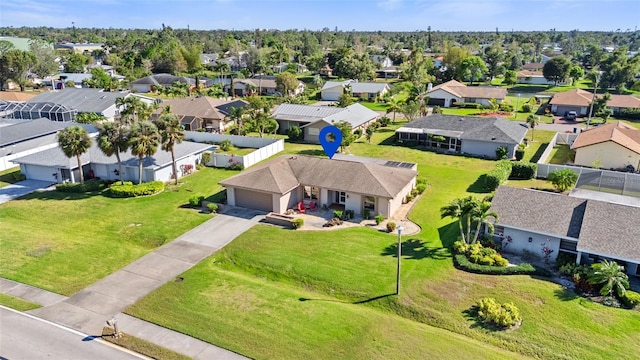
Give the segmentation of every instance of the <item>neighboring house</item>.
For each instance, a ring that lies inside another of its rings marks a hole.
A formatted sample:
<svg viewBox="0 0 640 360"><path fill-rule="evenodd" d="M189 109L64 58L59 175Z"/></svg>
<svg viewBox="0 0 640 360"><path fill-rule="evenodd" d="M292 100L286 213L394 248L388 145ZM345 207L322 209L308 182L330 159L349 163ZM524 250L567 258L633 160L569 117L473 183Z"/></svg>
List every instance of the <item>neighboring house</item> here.
<svg viewBox="0 0 640 360"><path fill-rule="evenodd" d="M30 93L20 92L4 91L0 91L0 100L7 102L24 102L36 96L36 94Z"/></svg>
<svg viewBox="0 0 640 360"><path fill-rule="evenodd" d="M247 63L243 55L239 55L241 56L230 56L223 58L218 58L215 63L225 63L229 65L231 71L239 71L247 67Z"/></svg>
<svg viewBox="0 0 640 360"><path fill-rule="evenodd" d="M58 183L79 181L79 173L77 159L66 157L59 146L58 146L13 160L13 162L20 165L21 172L29 179L47 181L54 181ZM115 156L108 157L97 147L95 138L89 151L81 156L84 176L88 178L92 175L104 180L119 180L118 164ZM154 155L143 158L143 173L142 178L143 182L156 181L171 181L172 165L171 153L161 150L159 146L157 151ZM203 153L212 148L212 145L185 141L175 145L174 149L178 170L178 178L188 174L187 168L195 168L196 163L200 161ZM129 152L120 154L125 181L138 182L138 157Z"/></svg>
<svg viewBox="0 0 640 360"><path fill-rule="evenodd" d="M327 63L323 67L318 70L318 74L322 76L326 76L328 77L332 76L332 70Z"/></svg>
<svg viewBox="0 0 640 360"><path fill-rule="evenodd" d="M550 250L549 261L554 261L559 253L563 252L577 255L577 263L590 263L603 259L613 259L623 264L628 274L640 276L640 246L637 234L640 233L640 207L617 204L597 200L576 198L565 195L529 189L523 189L500 186L493 197L490 211L497 213L500 217L495 225L494 239L501 241L503 251L519 253L526 251L539 257L544 257L543 249L544 245Z"/></svg>
<svg viewBox="0 0 640 360"><path fill-rule="evenodd" d="M42 81L46 86L51 86L53 90L61 90L67 87L68 82L73 82L73 87L80 88L84 88L84 80L92 79L92 74L86 73L61 73L59 74L45 77Z"/></svg>
<svg viewBox="0 0 640 360"><path fill-rule="evenodd" d="M386 79L395 78L399 78L401 73L401 72L398 68L394 66L395 67L389 67L378 69L376 71L377 77L380 78Z"/></svg>
<svg viewBox="0 0 640 360"><path fill-rule="evenodd" d="M553 81L547 80L543 75L542 71L523 70L518 72L517 73L517 83L520 84L543 85L553 85L556 83ZM559 85L564 85L566 82L558 82Z"/></svg>
<svg viewBox="0 0 640 360"><path fill-rule="evenodd" d="M515 152L527 133L528 127L515 122L499 118L466 117L450 115L431 115L417 119L396 130L397 139L403 141L414 141L431 148L457 154L466 154L488 158L496 158L496 148L503 146L507 148L507 155L510 159L515 156Z"/></svg>
<svg viewBox="0 0 640 360"><path fill-rule="evenodd" d="M117 109L115 102L118 97L127 97L132 94L117 92L108 92L101 89L93 89L85 88L81 89L73 88L68 88L61 90L44 92L28 100L27 104L40 103L49 103L73 110L77 113L95 113L101 115L110 120L113 120L117 113ZM54 119L42 114L37 117L47 117L52 120L61 121L67 120ZM76 115L74 115L69 121L73 121Z"/></svg>
<svg viewBox="0 0 640 360"><path fill-rule="evenodd" d="M241 100L234 100L218 99L206 96L196 96L193 97L164 100L154 112L153 117L158 117L166 107L170 107L171 113L178 116L187 131L195 131L205 129L210 132L214 132L224 131L228 125L226 117L228 116L232 108L239 107L244 108L249 104Z"/></svg>
<svg viewBox="0 0 640 360"><path fill-rule="evenodd" d="M388 56L384 55L370 55L370 57L376 66L380 68L387 68L395 66L393 62Z"/></svg>
<svg viewBox="0 0 640 360"><path fill-rule="evenodd" d="M207 65L214 66L218 58L218 54L214 53L202 53L204 54L200 54L200 60L202 65Z"/></svg>
<svg viewBox="0 0 640 360"><path fill-rule="evenodd" d="M53 122L46 118L40 118L30 121L16 120L0 123L0 171L17 166L11 161L17 158L58 146L57 139L57 132L67 127L80 124L69 122L64 123L58 122ZM86 128L91 132L97 131L92 125L81 125Z"/></svg>
<svg viewBox="0 0 640 360"><path fill-rule="evenodd" d="M550 101L551 106L551 112L557 115L563 115L570 111L575 111L580 116L588 116L588 112L593 98L593 93L580 89L573 89L565 92L556 93ZM611 109L614 114L618 114L625 109L640 109L640 99L630 95L621 95L611 94L611 98L607 104L607 107ZM601 97L604 95L598 93L596 96Z"/></svg>
<svg viewBox="0 0 640 360"><path fill-rule="evenodd" d="M600 167L615 169L621 169L631 165L636 171L640 169L640 130L634 128L620 121L594 127L580 133L571 147L576 152L574 164L578 165L591 167L595 163L599 162Z"/></svg>
<svg viewBox="0 0 640 360"><path fill-rule="evenodd" d="M133 81L129 83L129 88L132 92L141 93L145 93L152 92L154 87L161 86L165 87L169 87L175 82L179 82L188 84L190 88L195 87L196 83L195 79L182 76L176 76L169 74L164 73L162 74L156 74L144 77L140 79Z"/></svg>
<svg viewBox="0 0 640 360"><path fill-rule="evenodd" d="M318 206L334 206L354 211L356 215L362 215L367 209L372 216L379 214L391 219L415 185L417 173L414 164L408 164L409 168L402 167L404 163L382 161L384 165L373 159L369 162L331 159L298 155L286 155L256 166L219 183L227 189L227 201L229 205L280 213L284 213L300 202L307 204L313 201Z"/></svg>
<svg viewBox="0 0 640 360"><path fill-rule="evenodd" d="M331 125L341 121L346 121L350 123L354 131L358 129L364 130L368 125L376 121L380 114L357 103L344 108L325 106L313 106L293 104L282 104L277 107L272 115L279 123L278 133L286 134L290 127L297 126L303 130L305 141L313 143L320 143L318 135L323 127Z"/></svg>
<svg viewBox="0 0 640 360"><path fill-rule="evenodd" d="M352 96L366 99L364 100L373 101L376 99L381 99L386 93L390 91L390 87L387 83L365 82L359 82L355 80L346 80L338 82L329 81L324 84L321 90L321 99L324 101L338 101L341 95L348 89L351 91Z"/></svg>
<svg viewBox="0 0 640 360"><path fill-rule="evenodd" d="M290 65L296 68L296 73L303 73L307 71L307 67L305 65L298 63L292 63L282 62L278 64L271 66L271 68L275 73L279 73L286 72L289 68Z"/></svg>
<svg viewBox="0 0 640 360"><path fill-rule="evenodd" d="M540 62L541 63L530 63L523 65L522 69L526 71L542 71L544 66L544 63Z"/></svg>
<svg viewBox="0 0 640 360"><path fill-rule="evenodd" d="M248 96L260 92L261 95L276 95L280 94L276 83L276 76L258 75L247 79L233 79L233 95L231 92L231 85L225 85L223 90L231 95L236 96ZM291 95L297 95L303 92L305 88L304 82L298 81L298 86L294 89L291 90Z"/></svg>
<svg viewBox="0 0 640 360"><path fill-rule="evenodd" d="M475 86L467 86L455 80L452 80L432 88L426 94L429 98L429 105L445 107L451 107L455 102L478 103L487 106L490 99L495 99L499 102L503 101L507 94L507 90L499 87Z"/></svg>
<svg viewBox="0 0 640 360"><path fill-rule="evenodd" d="M59 43L54 45L54 50L61 50L68 51L79 54L90 53L96 50L103 50L104 44L100 43Z"/></svg>

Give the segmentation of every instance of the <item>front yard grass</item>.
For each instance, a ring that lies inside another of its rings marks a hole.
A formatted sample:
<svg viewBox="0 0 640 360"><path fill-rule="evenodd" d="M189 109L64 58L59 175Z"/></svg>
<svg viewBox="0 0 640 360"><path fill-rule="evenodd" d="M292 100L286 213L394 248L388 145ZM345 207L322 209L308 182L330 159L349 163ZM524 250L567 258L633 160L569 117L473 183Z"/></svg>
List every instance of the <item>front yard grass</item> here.
<svg viewBox="0 0 640 360"><path fill-rule="evenodd" d="M38 308L40 307L40 305L6 294L0 293L0 304L13 309L20 311L26 311Z"/></svg>
<svg viewBox="0 0 640 360"><path fill-rule="evenodd" d="M24 179L20 172L20 168L18 167L13 167L0 172L0 188L13 184Z"/></svg>
<svg viewBox="0 0 640 360"><path fill-rule="evenodd" d="M197 211L186 207L189 198L195 195L211 196L221 189L216 182L237 173L229 170L205 168L183 179L178 187L170 186L161 194L140 198L116 199L96 193L78 194L62 193L55 191L37 192L0 205L0 276L66 295L70 295L177 237L188 230L211 218L210 214L201 214Z"/></svg>

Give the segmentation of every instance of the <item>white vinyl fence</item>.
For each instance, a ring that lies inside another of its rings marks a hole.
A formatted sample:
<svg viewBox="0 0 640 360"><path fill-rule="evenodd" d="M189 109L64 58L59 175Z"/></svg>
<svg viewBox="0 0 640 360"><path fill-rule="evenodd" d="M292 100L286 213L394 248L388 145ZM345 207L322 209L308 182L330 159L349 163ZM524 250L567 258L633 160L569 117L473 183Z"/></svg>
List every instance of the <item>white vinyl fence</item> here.
<svg viewBox="0 0 640 360"><path fill-rule="evenodd" d="M224 140L230 140L235 147L242 148L256 148L256 150L244 156L225 154L219 154L214 151L211 155L211 161L204 165L225 168L235 165L242 165L243 168L247 168L284 150L284 140L280 139L248 137L248 136L229 135L189 131L185 131L185 139L196 142L205 143L218 143Z"/></svg>

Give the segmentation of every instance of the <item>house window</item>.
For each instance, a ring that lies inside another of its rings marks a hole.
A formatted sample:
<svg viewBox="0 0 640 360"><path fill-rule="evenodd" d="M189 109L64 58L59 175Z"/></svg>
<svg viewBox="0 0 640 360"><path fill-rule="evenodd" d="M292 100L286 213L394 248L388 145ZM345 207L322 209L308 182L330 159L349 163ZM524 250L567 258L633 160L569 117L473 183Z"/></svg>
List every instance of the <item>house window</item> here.
<svg viewBox="0 0 640 360"><path fill-rule="evenodd" d="M304 186L304 192L303 196L304 200L318 200L320 191L318 187L310 186Z"/></svg>
<svg viewBox="0 0 640 360"><path fill-rule="evenodd" d="M569 240L561 239L560 244L560 249L563 250L573 252L577 252L577 243L578 242Z"/></svg>
<svg viewBox="0 0 640 360"><path fill-rule="evenodd" d="M371 213L375 213L375 197L369 196L365 196L364 199L364 208L365 210L369 210Z"/></svg>

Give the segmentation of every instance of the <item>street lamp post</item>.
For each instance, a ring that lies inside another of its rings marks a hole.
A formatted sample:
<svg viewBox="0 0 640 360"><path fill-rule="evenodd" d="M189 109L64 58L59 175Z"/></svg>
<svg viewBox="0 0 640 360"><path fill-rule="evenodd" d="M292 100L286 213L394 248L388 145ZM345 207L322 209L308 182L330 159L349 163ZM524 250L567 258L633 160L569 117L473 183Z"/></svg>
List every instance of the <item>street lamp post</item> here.
<svg viewBox="0 0 640 360"><path fill-rule="evenodd" d="M401 225L397 227L398 236L398 240L397 269L397 278L396 291L396 295L399 295L400 285L401 262L401 234L404 229Z"/></svg>

